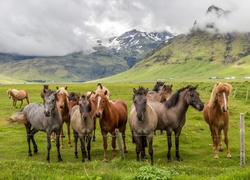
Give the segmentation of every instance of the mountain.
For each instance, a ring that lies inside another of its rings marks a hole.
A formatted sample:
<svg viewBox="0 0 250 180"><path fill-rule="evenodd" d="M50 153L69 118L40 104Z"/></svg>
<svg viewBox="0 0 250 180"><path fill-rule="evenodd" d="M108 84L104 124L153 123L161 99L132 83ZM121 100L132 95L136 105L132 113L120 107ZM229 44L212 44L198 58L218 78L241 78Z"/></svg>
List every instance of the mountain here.
<svg viewBox="0 0 250 180"><path fill-rule="evenodd" d="M150 32L152 33L141 32L134 29L125 33L120 36L112 37L107 40L98 40L96 45L91 53L77 52L64 56L46 57L24 56L13 54L8 54L0 53L0 71L1 83L11 83L16 81L21 82L82 82L90 80L97 79L113 75L125 71L129 69L144 58L146 54L158 47L160 44L165 43L174 36L174 35L169 32Z"/></svg>
<svg viewBox="0 0 250 180"><path fill-rule="evenodd" d="M175 37L170 40L166 44L159 47L145 58L130 69L126 71L110 77L97 80L104 83L113 83L122 82L126 83L137 82L155 82L160 79L160 80L168 82L173 81L194 81L205 82L214 79L218 80L229 79L244 81L250 77L250 33L226 33L228 34L213 33L202 30L193 30L186 34L182 34ZM96 81L90 81L95 83Z"/></svg>

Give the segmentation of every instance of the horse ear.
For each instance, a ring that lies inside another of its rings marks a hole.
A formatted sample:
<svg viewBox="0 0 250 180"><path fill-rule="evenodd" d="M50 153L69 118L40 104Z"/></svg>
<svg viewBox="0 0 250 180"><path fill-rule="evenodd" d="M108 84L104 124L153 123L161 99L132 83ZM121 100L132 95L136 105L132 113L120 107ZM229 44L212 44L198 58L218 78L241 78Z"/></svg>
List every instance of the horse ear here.
<svg viewBox="0 0 250 180"><path fill-rule="evenodd" d="M57 91L59 88L57 85L56 87Z"/></svg>
<svg viewBox="0 0 250 180"><path fill-rule="evenodd" d="M145 90L145 94L146 96L149 90L147 87Z"/></svg>
<svg viewBox="0 0 250 180"><path fill-rule="evenodd" d="M105 89L104 95L107 95L108 93L107 89L106 91Z"/></svg>
<svg viewBox="0 0 250 180"><path fill-rule="evenodd" d="M137 92L137 91L134 87L133 90L134 94L138 93Z"/></svg>
<svg viewBox="0 0 250 180"><path fill-rule="evenodd" d="M198 89L198 84L194 87L196 91L197 87Z"/></svg>

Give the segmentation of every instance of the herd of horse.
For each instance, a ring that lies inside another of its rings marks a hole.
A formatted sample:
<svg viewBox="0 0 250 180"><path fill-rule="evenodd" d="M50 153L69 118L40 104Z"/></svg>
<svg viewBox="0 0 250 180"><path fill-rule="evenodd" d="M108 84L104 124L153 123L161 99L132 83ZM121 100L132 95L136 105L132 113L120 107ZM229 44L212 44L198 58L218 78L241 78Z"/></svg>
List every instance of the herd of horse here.
<svg viewBox="0 0 250 180"><path fill-rule="evenodd" d="M104 161L108 161L107 152L107 141L109 132L112 137L112 147L113 157L116 158L116 128L122 134L123 146L123 152L127 152L125 138L126 126L128 122L132 135L132 139L136 146L136 157L139 162L140 156L143 162L146 158L146 154L145 150L147 146L152 166L154 164L153 153L153 140L156 130L166 131L167 136L168 148L167 157L169 162L172 162L171 152L173 131L175 142L175 155L178 161L182 161L179 151L179 138L183 127L186 121L186 113L189 106L199 111L203 111L203 116L205 121L209 126L213 143L214 154L214 158L218 158L218 152L222 150L222 139L221 132L224 131L224 141L226 145L227 157L231 157L230 151L228 145L228 124L229 120L228 103L228 97L232 88L230 84L226 83L216 83L212 91L209 101L205 103L202 102L197 91L197 86L193 86L189 85L178 90L174 94L172 91L172 85L165 85L164 82L157 82L152 90L140 86L138 89L133 88L133 104L129 111L125 102L120 99L110 99L110 91L100 83L97 84L97 89L93 91L82 94L74 92L68 93L67 87L56 87L56 90L51 90L48 85L44 85L41 95L44 104L30 103L27 91L10 89L7 90L9 97L13 99L13 106L16 107L16 101L26 98L28 105L21 110L10 117L13 122L18 122L24 124L26 128L28 147L28 156L32 156L30 141L33 143L33 152L37 153L38 151L34 136L39 131L44 131L47 136L47 162L50 162L50 157L51 141L55 139L56 142L58 161L62 161L60 150L63 146L63 123L65 122L67 126L68 145L72 147L70 136L70 125L73 130L75 150L75 158L78 158L78 139L80 139L82 158L83 163L86 157L90 161L91 141L95 141L96 120L98 117L103 141Z"/></svg>

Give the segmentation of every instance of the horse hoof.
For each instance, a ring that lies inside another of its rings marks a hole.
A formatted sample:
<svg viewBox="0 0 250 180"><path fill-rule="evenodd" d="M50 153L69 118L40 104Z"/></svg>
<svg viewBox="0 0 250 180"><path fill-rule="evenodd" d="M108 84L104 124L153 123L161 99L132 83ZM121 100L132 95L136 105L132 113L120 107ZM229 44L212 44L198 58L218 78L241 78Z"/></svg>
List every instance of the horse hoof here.
<svg viewBox="0 0 250 180"><path fill-rule="evenodd" d="M218 159L219 158L217 154L216 156L215 154L214 159Z"/></svg>
<svg viewBox="0 0 250 180"><path fill-rule="evenodd" d="M73 147L73 145L71 144L69 144L69 147Z"/></svg>
<svg viewBox="0 0 250 180"><path fill-rule="evenodd" d="M128 151L126 150L124 150L124 153L128 153Z"/></svg>
<svg viewBox="0 0 250 180"><path fill-rule="evenodd" d="M108 159L104 158L103 161L104 162L108 162Z"/></svg>
<svg viewBox="0 0 250 180"><path fill-rule="evenodd" d="M59 157L58 162L63 162L62 158L60 158Z"/></svg>
<svg viewBox="0 0 250 180"><path fill-rule="evenodd" d="M173 162L172 158L170 158L169 157L168 162Z"/></svg>
<svg viewBox="0 0 250 180"><path fill-rule="evenodd" d="M63 149L64 149L64 146L61 145L60 148Z"/></svg>
<svg viewBox="0 0 250 180"><path fill-rule="evenodd" d="M232 157L231 154L227 154L227 158L231 158Z"/></svg>

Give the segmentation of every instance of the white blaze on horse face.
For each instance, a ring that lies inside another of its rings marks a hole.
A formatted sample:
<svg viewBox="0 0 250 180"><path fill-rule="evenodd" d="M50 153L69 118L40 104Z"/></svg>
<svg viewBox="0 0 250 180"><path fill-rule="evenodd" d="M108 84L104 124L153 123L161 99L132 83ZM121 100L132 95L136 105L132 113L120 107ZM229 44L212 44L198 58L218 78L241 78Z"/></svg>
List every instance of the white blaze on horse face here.
<svg viewBox="0 0 250 180"><path fill-rule="evenodd" d="M97 108L99 108L101 99L103 99L99 96L98 95L97 104Z"/></svg>
<svg viewBox="0 0 250 180"><path fill-rule="evenodd" d="M223 92L224 106L224 110L227 111L227 103L226 96L225 92Z"/></svg>

